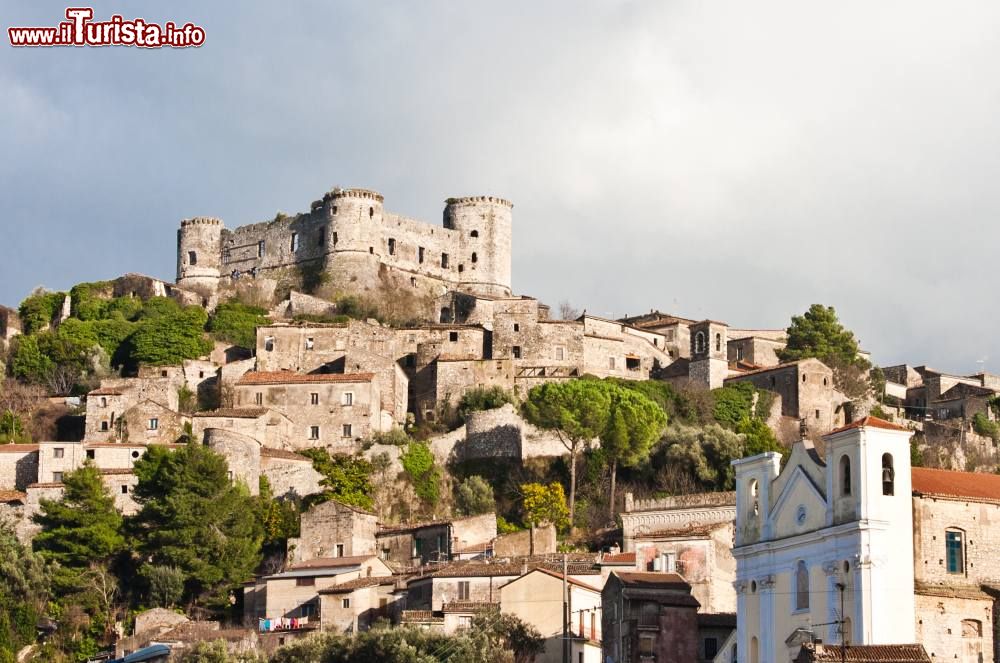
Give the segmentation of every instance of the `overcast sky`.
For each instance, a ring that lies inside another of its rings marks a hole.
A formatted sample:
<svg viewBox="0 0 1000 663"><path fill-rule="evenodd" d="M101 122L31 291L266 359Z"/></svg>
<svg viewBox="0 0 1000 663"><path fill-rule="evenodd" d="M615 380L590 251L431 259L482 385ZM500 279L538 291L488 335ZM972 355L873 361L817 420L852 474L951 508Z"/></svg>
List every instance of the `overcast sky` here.
<svg viewBox="0 0 1000 663"><path fill-rule="evenodd" d="M206 28L206 45L196 49L77 48L11 49L4 34L10 25L56 25L67 5L29 0L4 3L0 84L0 303L15 305L36 285L59 289L132 271L173 279L177 224L185 216L218 215L230 227L302 210L334 185L369 187L383 192L387 209L439 224L445 197L491 193L514 200L514 289L555 305L564 299L599 316L622 316L656 308L695 318L711 317L738 326L781 327L815 301L834 306L879 363L925 363L947 371L1000 370L996 270L1000 225L1000 4L993 2L616 2L303 2L171 3L93 2L98 20L116 13L158 22L194 22Z"/></svg>

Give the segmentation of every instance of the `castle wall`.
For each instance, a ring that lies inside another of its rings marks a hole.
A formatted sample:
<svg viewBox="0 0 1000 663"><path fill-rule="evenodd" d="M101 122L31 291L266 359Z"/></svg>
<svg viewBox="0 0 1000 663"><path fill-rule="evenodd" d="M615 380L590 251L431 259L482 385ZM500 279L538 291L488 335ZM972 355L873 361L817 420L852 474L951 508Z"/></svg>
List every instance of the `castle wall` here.
<svg viewBox="0 0 1000 663"><path fill-rule="evenodd" d="M270 448L261 448L261 472L268 480L272 493L276 497L296 497L300 498L323 491L321 484L323 476L313 468L311 461L303 456L297 459L290 458L282 454L275 454Z"/></svg>

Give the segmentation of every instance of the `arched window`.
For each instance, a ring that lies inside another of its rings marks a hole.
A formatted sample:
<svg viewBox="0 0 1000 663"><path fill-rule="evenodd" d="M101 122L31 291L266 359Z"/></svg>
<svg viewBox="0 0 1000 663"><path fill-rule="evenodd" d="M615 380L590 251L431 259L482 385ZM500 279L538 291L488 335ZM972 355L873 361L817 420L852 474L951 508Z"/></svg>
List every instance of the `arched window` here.
<svg viewBox="0 0 1000 663"><path fill-rule="evenodd" d="M758 499L759 485L757 479L751 479L748 487L751 501L750 510L750 516L756 516L759 514L759 503Z"/></svg>
<svg viewBox="0 0 1000 663"><path fill-rule="evenodd" d="M805 610L809 608L809 576L807 567L805 562L801 560L796 564L795 581L796 587L795 602L796 610Z"/></svg>
<svg viewBox="0 0 1000 663"><path fill-rule="evenodd" d="M695 336L694 349L695 354L700 354L705 352L706 348L706 334L702 331L698 331Z"/></svg>
<svg viewBox="0 0 1000 663"><path fill-rule="evenodd" d="M846 496L851 495L852 491L851 464L849 456L845 454L841 456L840 463L841 495Z"/></svg>
<svg viewBox="0 0 1000 663"><path fill-rule="evenodd" d="M882 457L882 483L883 495L890 496L894 495L894 474L893 459L890 453L885 453Z"/></svg>
<svg viewBox="0 0 1000 663"><path fill-rule="evenodd" d="M964 532L957 529L950 529L946 531L946 552L947 572L953 574L964 574Z"/></svg>
<svg viewBox="0 0 1000 663"><path fill-rule="evenodd" d="M717 333L715 337L715 350L717 351L721 351L721 334Z"/></svg>
<svg viewBox="0 0 1000 663"><path fill-rule="evenodd" d="M749 657L750 663L759 663L759 646L757 637L752 637L750 643L750 655Z"/></svg>
<svg viewBox="0 0 1000 663"><path fill-rule="evenodd" d="M479 237L479 233L478 230L472 230L470 234L470 236L474 238L478 238Z"/></svg>

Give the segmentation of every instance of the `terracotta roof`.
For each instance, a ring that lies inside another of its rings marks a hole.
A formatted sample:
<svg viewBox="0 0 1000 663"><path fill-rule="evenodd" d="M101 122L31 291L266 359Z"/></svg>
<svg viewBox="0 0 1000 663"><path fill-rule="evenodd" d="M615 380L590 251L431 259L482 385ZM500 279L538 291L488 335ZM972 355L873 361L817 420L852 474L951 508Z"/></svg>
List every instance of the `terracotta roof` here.
<svg viewBox="0 0 1000 663"><path fill-rule="evenodd" d="M395 584L395 579L391 576L386 576L382 577L367 577L359 578L341 583L322 590L317 593L322 594L328 594L349 593L357 589L372 587L382 585L390 585Z"/></svg>
<svg viewBox="0 0 1000 663"><path fill-rule="evenodd" d="M621 552L623 553L605 554L601 560L600 564L635 564L636 560L636 552Z"/></svg>
<svg viewBox="0 0 1000 663"><path fill-rule="evenodd" d="M198 417L240 418L256 418L265 415L270 411L266 408L258 407L249 407L245 408L221 408L208 411L196 412L193 416Z"/></svg>
<svg viewBox="0 0 1000 663"><path fill-rule="evenodd" d="M8 503L16 501L24 502L27 496L26 493L14 490L0 490L0 503Z"/></svg>
<svg viewBox="0 0 1000 663"><path fill-rule="evenodd" d="M690 591L690 585L679 575L675 573L635 572L625 572L615 571L614 574L617 575L626 586L638 588L657 589L669 589L686 591Z"/></svg>
<svg viewBox="0 0 1000 663"><path fill-rule="evenodd" d="M277 372L249 372L245 374L237 381L237 385L299 384L330 383L352 383L371 382L374 377L374 373L362 373L346 374L328 373L306 374L289 371L281 371Z"/></svg>
<svg viewBox="0 0 1000 663"><path fill-rule="evenodd" d="M1000 502L1000 475L983 473L974 473L917 467L913 467L911 471L912 490L913 494L965 498L976 500L995 501Z"/></svg>
<svg viewBox="0 0 1000 663"><path fill-rule="evenodd" d="M372 559L375 555L366 555L362 556L350 556L330 558L318 558L301 562L288 566L286 570L291 571L307 569L336 568L359 565L368 560Z"/></svg>
<svg viewBox="0 0 1000 663"><path fill-rule="evenodd" d="M849 646L843 649L836 645L807 644L803 646L794 663L826 662L869 663L930 663L931 659L921 644L869 645L857 645Z"/></svg>
<svg viewBox="0 0 1000 663"><path fill-rule="evenodd" d="M0 453L28 453L38 451L40 445L36 444L0 444Z"/></svg>
<svg viewBox="0 0 1000 663"><path fill-rule="evenodd" d="M591 585L579 581L571 577L567 577L566 580L568 584L599 593L600 589ZM562 573L539 567L528 573L539 572L561 580L565 577Z"/></svg>
<svg viewBox="0 0 1000 663"><path fill-rule="evenodd" d="M499 609L499 603L487 602L461 601L456 601L447 603L442 606L442 611L446 613L476 613L484 611Z"/></svg>
<svg viewBox="0 0 1000 663"><path fill-rule="evenodd" d="M911 432L909 429L879 418L871 416L867 416L840 428L833 430L824 437L849 430L868 427L905 432Z"/></svg>
<svg viewBox="0 0 1000 663"><path fill-rule="evenodd" d="M783 363L773 366L762 368L756 370L748 371L739 375L729 377L724 380L724 382L729 380L738 379L748 376L761 374L773 371L777 371L796 366L801 363L807 361L815 361L822 364L821 360L809 358Z"/></svg>
<svg viewBox="0 0 1000 663"><path fill-rule="evenodd" d="M262 457L278 458L306 462L313 462L309 458L300 454L286 450L264 447L262 447L260 452Z"/></svg>
<svg viewBox="0 0 1000 663"><path fill-rule="evenodd" d="M27 486L28 489L37 488L60 488L65 485L61 482L41 482L37 483L32 483Z"/></svg>
<svg viewBox="0 0 1000 663"><path fill-rule="evenodd" d="M124 392L118 388L105 388L102 387L87 393L88 396L118 396L123 395Z"/></svg>

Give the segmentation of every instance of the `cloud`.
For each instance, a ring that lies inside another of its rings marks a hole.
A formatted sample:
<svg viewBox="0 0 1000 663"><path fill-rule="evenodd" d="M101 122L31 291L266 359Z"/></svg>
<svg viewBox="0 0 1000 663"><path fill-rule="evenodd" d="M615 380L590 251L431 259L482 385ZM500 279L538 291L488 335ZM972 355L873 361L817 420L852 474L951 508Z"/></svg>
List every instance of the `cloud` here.
<svg viewBox="0 0 1000 663"><path fill-rule="evenodd" d="M9 50L0 63L0 80L13 99L1 112L0 144L6 154L0 198L8 202L0 247L0 300L14 304L38 282L57 287L134 270L172 277L175 227L180 218L202 213L221 216L233 226L301 209L335 183L381 189L391 210L437 222L445 196L495 192L515 201L515 288L554 303L566 299L599 314L633 313L654 307L746 325L779 327L814 302L833 304L880 362L928 363L949 370L975 370L982 356L1000 357L992 342L1000 315L990 304L998 210L1000 7L985 2L946 6L929 2L723 3L596 1L571 3L297 3L289 8L254 1L227 8L190 2L158 7L152 20L191 20L206 27L207 45L197 50L143 52L132 49ZM60 10L22 1L8 11L10 25L57 22ZM135 14L134 4L98 3L96 15Z"/></svg>

